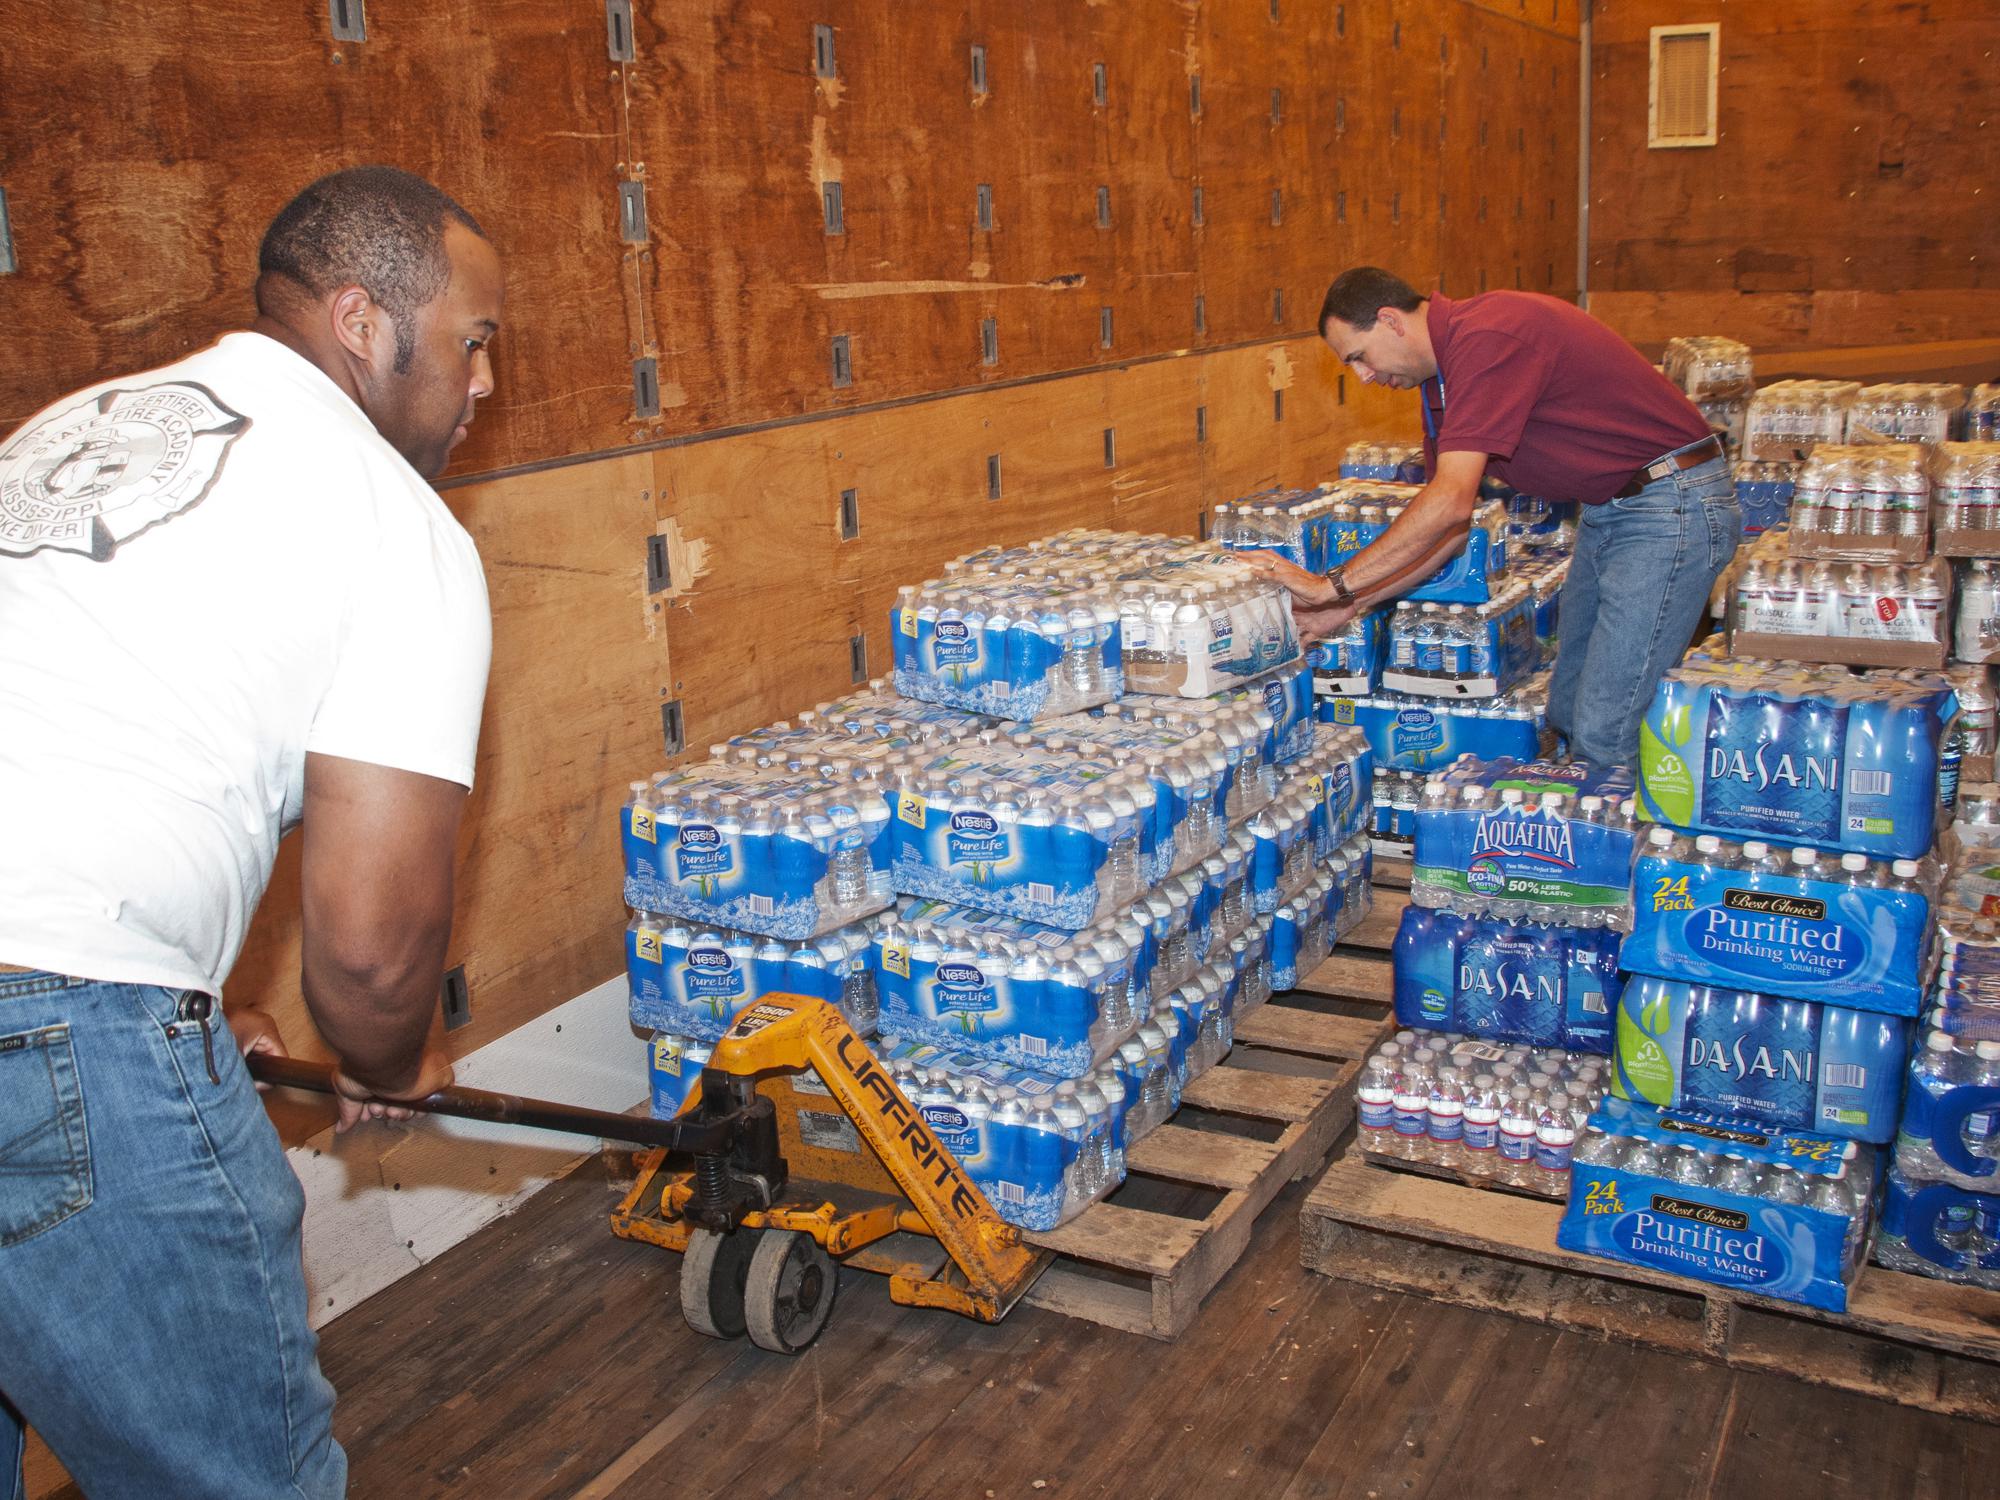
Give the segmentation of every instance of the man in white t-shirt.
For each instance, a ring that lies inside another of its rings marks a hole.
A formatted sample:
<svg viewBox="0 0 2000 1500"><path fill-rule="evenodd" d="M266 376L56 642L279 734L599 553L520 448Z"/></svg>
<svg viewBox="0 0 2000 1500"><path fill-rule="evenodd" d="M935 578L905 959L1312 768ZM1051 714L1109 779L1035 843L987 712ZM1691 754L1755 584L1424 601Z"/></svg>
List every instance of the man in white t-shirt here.
<svg viewBox="0 0 2000 1500"><path fill-rule="evenodd" d="M23 1420L41 1433L91 1497L341 1495L347 1460L331 1434L332 1391L317 1367L300 1261L302 1197L237 1049L283 1050L267 1017L222 1012L219 998L286 831L302 826L303 993L318 1031L339 1058L340 1129L449 1083L450 1063L428 1046L452 914L453 849L473 766L490 650L490 614L475 546L429 486L493 385L488 350L503 308L499 259L470 215L423 179L379 166L337 173L309 186L275 218L260 249L256 324L167 367L110 381L56 402L0 444L0 1484L18 1494Z"/></svg>

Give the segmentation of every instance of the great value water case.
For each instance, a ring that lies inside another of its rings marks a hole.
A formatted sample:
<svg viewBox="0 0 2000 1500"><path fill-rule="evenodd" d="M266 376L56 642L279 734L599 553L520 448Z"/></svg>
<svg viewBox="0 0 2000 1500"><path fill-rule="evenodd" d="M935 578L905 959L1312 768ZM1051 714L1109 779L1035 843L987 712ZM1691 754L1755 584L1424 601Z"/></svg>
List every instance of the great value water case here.
<svg viewBox="0 0 2000 1500"><path fill-rule="evenodd" d="M1530 761L1542 752L1549 672L1543 671L1509 693L1495 698L1461 703L1389 692L1359 698L1333 697L1318 700L1317 713L1321 723L1359 728L1368 740L1378 771L1418 771L1439 768L1467 754L1486 761L1506 757Z"/></svg>
<svg viewBox="0 0 2000 1500"><path fill-rule="evenodd" d="M1620 935L1613 929L1580 929L1461 916L1450 911L1411 906L1404 910L1393 949L1395 1015L1400 1025L1459 1032L1489 1039L1607 1054L1612 1045L1612 1013L1619 996L1618 956Z"/></svg>
<svg viewBox="0 0 2000 1500"><path fill-rule="evenodd" d="M1931 942L1934 868L1928 860L1899 872L1893 864L1853 857L1854 870L1843 869L1840 857L1786 847L1722 843L1707 857L1657 828L1643 846L1633 873L1634 927L1624 949L1626 967L1670 979L1754 989L1768 995L1817 1000L1905 1017L1921 1010Z"/></svg>
<svg viewBox="0 0 2000 1500"><path fill-rule="evenodd" d="M1848 1286L1861 1261L1868 1205L1872 1204L1876 1153L1827 1136L1798 1131L1778 1131L1695 1111L1666 1111L1607 1097L1592 1115L1590 1124L1625 1143L1638 1142L1655 1149L1694 1145L1716 1170L1731 1156L1760 1167L1784 1166L1811 1197L1810 1184L1819 1177L1835 1177L1853 1184L1842 1196L1853 1208L1839 1212L1713 1186L1684 1184L1653 1173L1578 1161L1573 1168L1570 1202L1558 1228L1557 1244L1566 1249L1838 1312L1846 1309Z"/></svg>
<svg viewBox="0 0 2000 1500"><path fill-rule="evenodd" d="M626 902L630 907L782 938L801 939L838 927L886 906L891 898L889 814L878 791L772 768L711 761L659 776L652 784L636 783L620 814Z"/></svg>
<svg viewBox="0 0 2000 1500"><path fill-rule="evenodd" d="M1886 858L1922 858L1935 838L1939 796L1939 746L1957 703L1944 679L1917 674L1856 677L1838 669L1780 668L1767 663L1718 661L1695 654L1665 676L1639 730L1642 816L1677 827L1726 835L1764 837Z"/></svg>
<svg viewBox="0 0 2000 1500"><path fill-rule="evenodd" d="M737 1014L767 994L790 994L823 1000L838 1007L855 1031L867 1036L876 1029L877 1003L868 926L857 923L805 942L792 942L719 927L703 927L642 910L627 924L626 939L631 1022L640 1029L665 1031L711 1043L719 1040Z"/></svg>
<svg viewBox="0 0 2000 1500"><path fill-rule="evenodd" d="M1629 770L1508 758L1485 761L1464 756L1428 784L1416 818L1411 900L1428 906L1466 900L1528 903L1565 909L1589 908L1622 912L1628 907L1635 835L1618 811L1634 790Z"/></svg>
<svg viewBox="0 0 2000 1500"><path fill-rule="evenodd" d="M1621 1097L1666 1108L1703 1109L1776 1127L1811 1129L1830 1135L1882 1144L1895 1134L1911 1025L1908 1019L1800 1000L1636 975L1627 977L1618 1009L1615 1090Z"/></svg>

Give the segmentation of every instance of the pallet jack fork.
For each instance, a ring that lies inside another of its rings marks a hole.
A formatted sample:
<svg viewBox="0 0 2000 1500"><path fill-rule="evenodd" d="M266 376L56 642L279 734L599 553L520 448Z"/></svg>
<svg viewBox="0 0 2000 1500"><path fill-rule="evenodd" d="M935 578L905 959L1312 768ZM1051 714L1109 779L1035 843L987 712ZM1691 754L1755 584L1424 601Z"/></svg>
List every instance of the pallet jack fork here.
<svg viewBox="0 0 2000 1500"><path fill-rule="evenodd" d="M1005 1316L1053 1258L1024 1246L1019 1229L1002 1221L950 1152L833 1006L803 997L775 995L744 1010L717 1044L690 1104L671 1124L713 1128L735 1120L728 1151L698 1151L691 1171L668 1171L666 1148L644 1154L636 1184L610 1218L614 1234L683 1251L682 1307L690 1326L717 1338L747 1334L760 1346L791 1354L807 1347L829 1318L836 1281L834 1259L888 1275L892 1300L994 1322Z"/></svg>
<svg viewBox="0 0 2000 1500"><path fill-rule="evenodd" d="M838 1283L835 1261L888 1275L892 1300L997 1323L1054 1258L1024 1245L1019 1230L1001 1219L942 1142L833 1006L805 997L773 994L744 1010L717 1044L688 1106L670 1121L644 1119L453 1086L409 1106L424 1112L579 1133L643 1146L637 1182L610 1217L613 1234L683 1252L681 1307L691 1327L712 1337L748 1336L761 1347L793 1355L811 1344L829 1320ZM252 1075L271 1084L332 1093L332 1070L325 1065L251 1054ZM669 1170L669 1153L692 1153L690 1170Z"/></svg>

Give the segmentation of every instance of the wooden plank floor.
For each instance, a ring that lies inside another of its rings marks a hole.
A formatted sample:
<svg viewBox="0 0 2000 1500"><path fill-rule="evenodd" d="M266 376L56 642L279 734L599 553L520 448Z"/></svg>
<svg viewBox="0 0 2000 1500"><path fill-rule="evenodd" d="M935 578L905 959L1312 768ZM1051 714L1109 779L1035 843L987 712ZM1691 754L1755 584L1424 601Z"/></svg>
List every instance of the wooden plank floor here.
<svg viewBox="0 0 2000 1500"><path fill-rule="evenodd" d="M335 1425L352 1458L355 1499L728 1496L1039 1497L1505 1495L1821 1497L1990 1496L2000 1465L2000 1429L1338 1281L1301 1268L1297 1213L1306 1184L1289 1187L1258 1222L1253 1246L1179 1342L1168 1346L1024 1306L996 1328L893 1306L879 1277L849 1272L828 1334L795 1361L692 1335L677 1313L678 1257L611 1237L602 1223L614 1196L599 1169L586 1168L328 1327L321 1354L342 1399Z"/></svg>

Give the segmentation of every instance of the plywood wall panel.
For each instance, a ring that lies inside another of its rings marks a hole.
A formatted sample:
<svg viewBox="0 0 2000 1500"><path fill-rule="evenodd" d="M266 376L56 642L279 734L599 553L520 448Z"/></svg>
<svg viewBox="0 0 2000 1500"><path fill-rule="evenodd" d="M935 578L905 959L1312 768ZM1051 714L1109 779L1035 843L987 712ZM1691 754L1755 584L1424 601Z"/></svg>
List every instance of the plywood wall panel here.
<svg viewBox="0 0 2000 1500"><path fill-rule="evenodd" d="M616 91L604 61L602 8L582 1L504 0L476 7L442 0L376 11L367 43L332 44L324 6L212 4L15 7L0 55L0 184L6 188L19 270L0 279L0 321L7 329L7 357L0 360L0 432L81 383L170 360L249 320L257 243L270 216L311 176L346 165L385 161L433 177L479 216L504 257L510 292L508 328L495 347L498 389L456 460L462 472L623 442L628 396L615 374L627 368L615 205Z"/></svg>
<svg viewBox="0 0 2000 1500"><path fill-rule="evenodd" d="M1879 0L1836 6L1793 0L1691 6L1667 0L1624 0L1599 8L1593 56L1593 168L1590 260L1592 293L1733 293L1770 300L1842 292L1897 294L1992 288L2000 255L2000 233L1985 202L2000 164L2000 78L1992 56L1992 6L1967 0L1918 5ZM1650 27L1692 21L1720 22L1719 141L1713 148L1658 150L1645 146ZM1861 333L1864 343L1894 338L1892 321ZM1781 313L1752 315L1752 322L1783 321ZM1991 322L1961 332L1995 332Z"/></svg>

